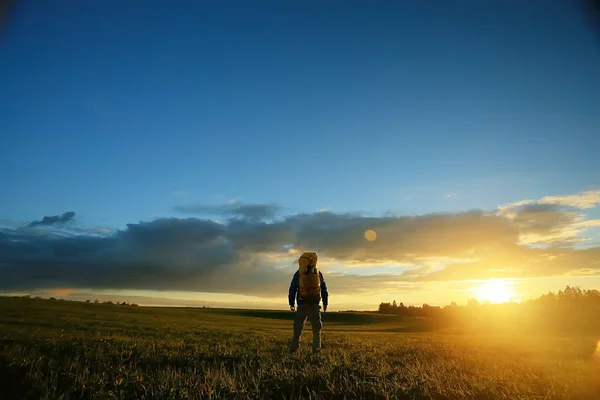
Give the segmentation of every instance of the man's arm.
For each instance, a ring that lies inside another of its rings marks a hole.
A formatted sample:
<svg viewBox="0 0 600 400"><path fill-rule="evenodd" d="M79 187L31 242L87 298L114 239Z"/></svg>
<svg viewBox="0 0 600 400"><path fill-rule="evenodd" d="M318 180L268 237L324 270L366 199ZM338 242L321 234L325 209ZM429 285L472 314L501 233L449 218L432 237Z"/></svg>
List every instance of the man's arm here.
<svg viewBox="0 0 600 400"><path fill-rule="evenodd" d="M321 283L321 295L323 303L324 309L325 310L327 309L328 305L328 290L325 281L321 272L319 272Z"/></svg>
<svg viewBox="0 0 600 400"><path fill-rule="evenodd" d="M298 287L299 274L297 270L293 277L289 288L289 292L288 297L289 305L292 309L295 305L296 295Z"/></svg>

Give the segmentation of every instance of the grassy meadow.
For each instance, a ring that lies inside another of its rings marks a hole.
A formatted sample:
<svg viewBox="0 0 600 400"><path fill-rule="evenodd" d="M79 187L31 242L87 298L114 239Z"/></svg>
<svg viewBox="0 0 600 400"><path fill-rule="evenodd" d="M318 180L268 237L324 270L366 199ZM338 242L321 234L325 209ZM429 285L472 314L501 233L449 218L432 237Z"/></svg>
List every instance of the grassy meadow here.
<svg viewBox="0 0 600 400"><path fill-rule="evenodd" d="M442 329L429 319L362 313L323 313L323 352L315 357L310 353L310 323L306 325L300 351L293 355L287 354L287 343L291 336L293 312L270 311L135 307L50 300L0 297L0 399L191 399L279 399L318 398L361 399L600 399L600 358L595 354L598 337L541 334L469 334L459 330Z"/></svg>

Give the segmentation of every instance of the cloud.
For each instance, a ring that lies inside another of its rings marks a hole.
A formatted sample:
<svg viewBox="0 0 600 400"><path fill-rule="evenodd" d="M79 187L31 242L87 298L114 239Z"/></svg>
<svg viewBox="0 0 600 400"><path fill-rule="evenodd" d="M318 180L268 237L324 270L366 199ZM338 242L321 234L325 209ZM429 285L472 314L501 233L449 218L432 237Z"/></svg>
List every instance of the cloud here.
<svg viewBox="0 0 600 400"><path fill-rule="evenodd" d="M546 196L536 200L524 200L509 204L502 205L498 209L502 212L513 208L531 204L543 204L565 206L582 209L586 209L593 208L600 203L600 190L591 190L576 194L553 196Z"/></svg>
<svg viewBox="0 0 600 400"><path fill-rule="evenodd" d="M544 197L539 200L540 203L554 204L579 208L584 209L592 208L600 203L600 190L596 190L592 191L588 191L577 194L558 196L548 196Z"/></svg>
<svg viewBox="0 0 600 400"><path fill-rule="evenodd" d="M521 243L529 244L566 245L587 241L587 238L579 236L587 229L598 225L594 220L585 220L585 215L582 210L595 207L600 201L600 191L588 191L577 194L558 196L546 196L536 200L526 200L500 206L497 210L497 214L510 219L519 227Z"/></svg>
<svg viewBox="0 0 600 400"><path fill-rule="evenodd" d="M547 244L573 242L586 226L580 224L583 220L583 215L560 206L552 204L537 203L525 205L519 208L514 214L510 215L519 228L521 233L521 242L530 244L543 243Z"/></svg>
<svg viewBox="0 0 600 400"><path fill-rule="evenodd" d="M323 212L285 217L282 221L268 223L234 219L223 225L203 218L168 218L128 225L126 229L107 236L50 237L17 231L0 233L1 289L8 290L56 287L114 289L178 290L250 294L267 297L284 295L295 267L292 263L299 254L289 254L289 244L299 251L313 247L319 248L325 265L327 259L353 263L398 260L412 262L420 257L459 252L461 248L477 246L482 235L477 230L495 229L486 225L502 222L498 216L486 217L477 212L460 215L433 215L420 218L406 217L365 218L359 215ZM386 276L334 275L330 276L337 293L353 293L357 287L371 291L390 287ZM461 246L458 241L452 242L451 231L455 220L463 224ZM377 242L367 242L362 234L367 227L379 230ZM407 249L420 254L404 255ZM500 243L500 238L489 238ZM430 230L438 232L432 236Z"/></svg>
<svg viewBox="0 0 600 400"><path fill-rule="evenodd" d="M600 247L579 250L554 248L548 249L533 249L523 246L518 246L507 252L492 254L484 254L470 262L451 264L444 268L430 273L422 273L425 267L406 272L401 279L406 280L448 281L461 280L482 280L496 278L513 278L517 279L549 277L567 275L589 275L593 274L600 275Z"/></svg>
<svg viewBox="0 0 600 400"><path fill-rule="evenodd" d="M487 247L498 249L513 245L518 237L518 230L505 218L475 210L458 213L434 214L414 216L365 217L357 214L336 214L331 212L307 215L290 216L284 223L294 227L295 237L294 243L301 248L319 248L329 257L337 261L352 264L378 263L383 264L397 263L413 264L421 258L434 257L464 257L470 249ZM376 231L377 238L374 242L366 240L363 233L368 230Z"/></svg>
<svg viewBox="0 0 600 400"><path fill-rule="evenodd" d="M34 221L27 225L29 227L44 226L48 226L59 225L67 223L73 220L75 216L75 212L71 211L68 211L59 216L60 215L50 216L44 216L41 221Z"/></svg>
<svg viewBox="0 0 600 400"><path fill-rule="evenodd" d="M244 218L252 220L261 220L274 218L282 209L279 205L271 203L267 204L244 204L238 201L231 201L224 205L220 206L195 205L179 206L174 207L175 211L186 214L203 215L221 215Z"/></svg>
<svg viewBox="0 0 600 400"><path fill-rule="evenodd" d="M83 231L67 236L37 234L30 229L5 229L0 232L0 290L23 290L60 288L89 289L134 289L168 291L176 290L254 295L264 297L285 297L298 255L303 251L317 250L330 288L335 294L380 293L388 291L415 290L424 282L497 277L534 277L570 274L593 274L600 269L600 248L575 249L571 245L586 228L599 225L596 220L583 220L580 214L556 204L522 204L498 213L475 210L453 213L436 213L417 216L368 216L358 213L336 213L329 211L291 215L268 221L258 218L270 214L239 211L240 203L233 203L222 207L237 216L221 223L205 218L164 218L127 225L125 229L94 235ZM368 274L371 265L401 266L395 274ZM522 240L528 235L548 245L546 249L529 247ZM345 265L350 273L327 273L327 265ZM368 230L376 231L376 240L368 241L363 233ZM264 209L264 205L246 205L242 210Z"/></svg>
<svg viewBox="0 0 600 400"><path fill-rule="evenodd" d="M270 281L272 277L256 274L257 261L249 255L243 260L234 249L231 242L223 239L223 227L210 221L191 219L164 219L138 224L129 224L126 229L108 237L92 237L80 236L50 239L40 236L0 233L1 273L0 289L15 289L60 287L169 290L191 290L232 293L241 292L250 293L256 291L251 282L261 283Z"/></svg>

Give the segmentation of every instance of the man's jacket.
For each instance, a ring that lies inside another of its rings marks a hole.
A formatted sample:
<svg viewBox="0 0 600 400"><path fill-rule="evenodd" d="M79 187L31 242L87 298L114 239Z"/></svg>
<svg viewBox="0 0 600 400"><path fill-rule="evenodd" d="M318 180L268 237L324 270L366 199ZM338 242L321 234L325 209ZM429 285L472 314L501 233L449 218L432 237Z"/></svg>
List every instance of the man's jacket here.
<svg viewBox="0 0 600 400"><path fill-rule="evenodd" d="M299 305L303 304L307 301L302 300L298 298L299 271L296 271L293 277L290 285L288 298L290 307L294 307L296 300ZM321 299L316 302L317 305L322 299L324 307L328 307L328 292L326 284L322 274L319 270L321 296Z"/></svg>

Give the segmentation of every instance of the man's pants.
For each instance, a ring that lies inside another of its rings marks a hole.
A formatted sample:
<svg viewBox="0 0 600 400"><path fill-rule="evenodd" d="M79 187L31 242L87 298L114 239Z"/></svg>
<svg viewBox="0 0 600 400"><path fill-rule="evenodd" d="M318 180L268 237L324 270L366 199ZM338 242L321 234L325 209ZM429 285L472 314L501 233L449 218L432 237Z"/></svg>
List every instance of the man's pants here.
<svg viewBox="0 0 600 400"><path fill-rule="evenodd" d="M311 323L313 335L313 342L312 347L314 352L320 350L321 344L321 331L322 327L321 312L320 313L321 308L319 304L314 304L304 303L299 305L296 314L293 326L294 328L294 333L291 345L291 350L293 351L298 350L300 338L307 318Z"/></svg>

